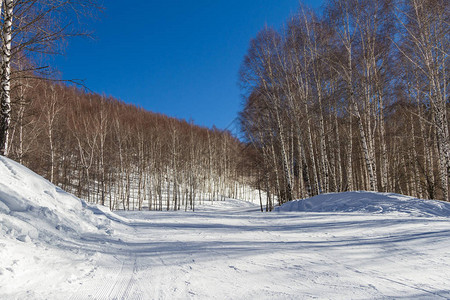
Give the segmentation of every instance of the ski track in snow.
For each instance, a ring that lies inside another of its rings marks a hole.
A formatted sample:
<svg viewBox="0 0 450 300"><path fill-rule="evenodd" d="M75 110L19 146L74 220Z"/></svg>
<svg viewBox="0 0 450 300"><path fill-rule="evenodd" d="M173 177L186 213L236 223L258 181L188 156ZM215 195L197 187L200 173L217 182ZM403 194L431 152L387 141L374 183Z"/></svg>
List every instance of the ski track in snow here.
<svg viewBox="0 0 450 300"><path fill-rule="evenodd" d="M79 283L81 285L76 292L69 298L73 300L92 299L146 299L146 298L142 291L136 276L139 270L138 259L135 254L127 255L120 254L111 256L117 261L113 260L111 264L104 268L100 265L97 264L94 268L95 272ZM132 249L129 243L124 242L119 250ZM106 241L103 245L107 245Z"/></svg>
<svg viewBox="0 0 450 300"><path fill-rule="evenodd" d="M52 293L47 293L44 287L31 283L15 294L0 295L0 299L60 299L61 294L70 299L267 299L450 299L450 293L447 281L450 276L450 223L448 218L415 217L350 213L260 213L257 206L234 209L239 202L230 200L203 206L196 212L119 212L122 222L113 222L114 234L109 236L85 235L80 242L73 240L62 242L57 246L69 254L75 251L88 257L90 268L84 268L85 272L60 288L54 283Z"/></svg>
<svg viewBox="0 0 450 300"><path fill-rule="evenodd" d="M450 278L450 263L448 254L441 247L449 244L450 225L448 219L438 218L413 218L356 214L291 214L261 214L254 209L230 214L213 206L195 213L167 212L121 212L121 216L132 218L128 225L115 229L121 241L104 241L109 250L99 252L95 272L88 277L81 280L71 299L284 299L381 299L385 298L448 299L450 295L445 278ZM427 231L428 224L434 224L432 231ZM115 257L109 261L104 259L109 255ZM225 203L220 203L221 208L226 209ZM429 277L423 279L421 272ZM233 202L227 202L231 209Z"/></svg>

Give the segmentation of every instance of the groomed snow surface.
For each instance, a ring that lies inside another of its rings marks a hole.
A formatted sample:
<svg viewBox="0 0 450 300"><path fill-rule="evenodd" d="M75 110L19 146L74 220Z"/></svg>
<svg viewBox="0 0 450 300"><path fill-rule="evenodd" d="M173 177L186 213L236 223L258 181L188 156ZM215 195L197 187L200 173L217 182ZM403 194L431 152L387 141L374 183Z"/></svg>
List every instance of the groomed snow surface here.
<svg viewBox="0 0 450 300"><path fill-rule="evenodd" d="M221 201L199 206L197 212L127 212L113 213L102 207L88 205L78 198L66 193L24 167L0 156L0 299L307 299L311 298L328 299L450 299L450 203L420 200L399 195L363 192L354 192L322 195L305 200L290 202L271 213L260 213L258 205L236 200Z"/></svg>

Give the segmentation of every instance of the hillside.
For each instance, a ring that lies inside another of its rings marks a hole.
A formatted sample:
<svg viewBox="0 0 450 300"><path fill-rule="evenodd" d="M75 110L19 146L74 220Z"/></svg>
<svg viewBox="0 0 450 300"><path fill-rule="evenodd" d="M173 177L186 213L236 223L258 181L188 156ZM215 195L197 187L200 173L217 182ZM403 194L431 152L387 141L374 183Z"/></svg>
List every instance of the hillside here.
<svg viewBox="0 0 450 300"><path fill-rule="evenodd" d="M132 104L128 104L115 98L103 96L66 85L26 78L21 80L20 85L23 89L13 91L13 97L31 99L28 103L14 102L12 109L17 115L11 121L10 149L8 157L23 164L61 188L91 203L101 204L113 209L181 210L193 209L200 198L217 199L225 197L236 197L248 185L247 170L242 162L244 145L227 130L205 128L186 121L149 111Z"/></svg>

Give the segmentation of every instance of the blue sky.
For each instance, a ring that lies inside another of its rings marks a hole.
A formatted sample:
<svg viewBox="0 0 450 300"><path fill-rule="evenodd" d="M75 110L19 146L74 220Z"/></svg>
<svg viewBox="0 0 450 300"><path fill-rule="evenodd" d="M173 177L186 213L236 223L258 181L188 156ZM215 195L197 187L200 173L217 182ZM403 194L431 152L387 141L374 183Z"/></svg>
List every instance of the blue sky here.
<svg viewBox="0 0 450 300"><path fill-rule="evenodd" d="M88 28L94 32L95 39L75 39L69 41L65 56L56 58L55 65L62 73L63 79L83 79L88 88L95 92L112 96L129 103L133 103L148 110L187 120L192 119L195 124L208 127L215 126L224 130L235 119L242 105L241 92L238 85L238 71L250 41L265 24L279 28L289 16L298 9L298 0L196 0L189 1L175 0L136 0L132 4L125 1L108 0L104 1L105 11L97 21L88 22ZM323 1L304 1L308 6L318 8Z"/></svg>

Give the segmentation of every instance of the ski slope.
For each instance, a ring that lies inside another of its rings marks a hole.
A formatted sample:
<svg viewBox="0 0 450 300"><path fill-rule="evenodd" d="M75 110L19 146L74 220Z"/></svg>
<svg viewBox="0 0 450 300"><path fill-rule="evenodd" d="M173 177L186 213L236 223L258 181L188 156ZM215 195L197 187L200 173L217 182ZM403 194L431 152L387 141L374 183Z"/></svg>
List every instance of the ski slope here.
<svg viewBox="0 0 450 300"><path fill-rule="evenodd" d="M257 206L251 203L235 200L216 202L200 206L196 212L125 212L113 213L102 207L88 205L81 200L60 190L29 170L10 160L0 156L0 299L284 299L378 299L383 298L450 299L450 219L448 214L449 204L435 201L427 202L426 211L421 204L403 203L410 200L399 195L361 192L357 193L328 195L326 199L314 201L314 211L301 211L302 205L289 203L272 213L260 213ZM386 203L384 209L364 209L371 200Z"/></svg>

